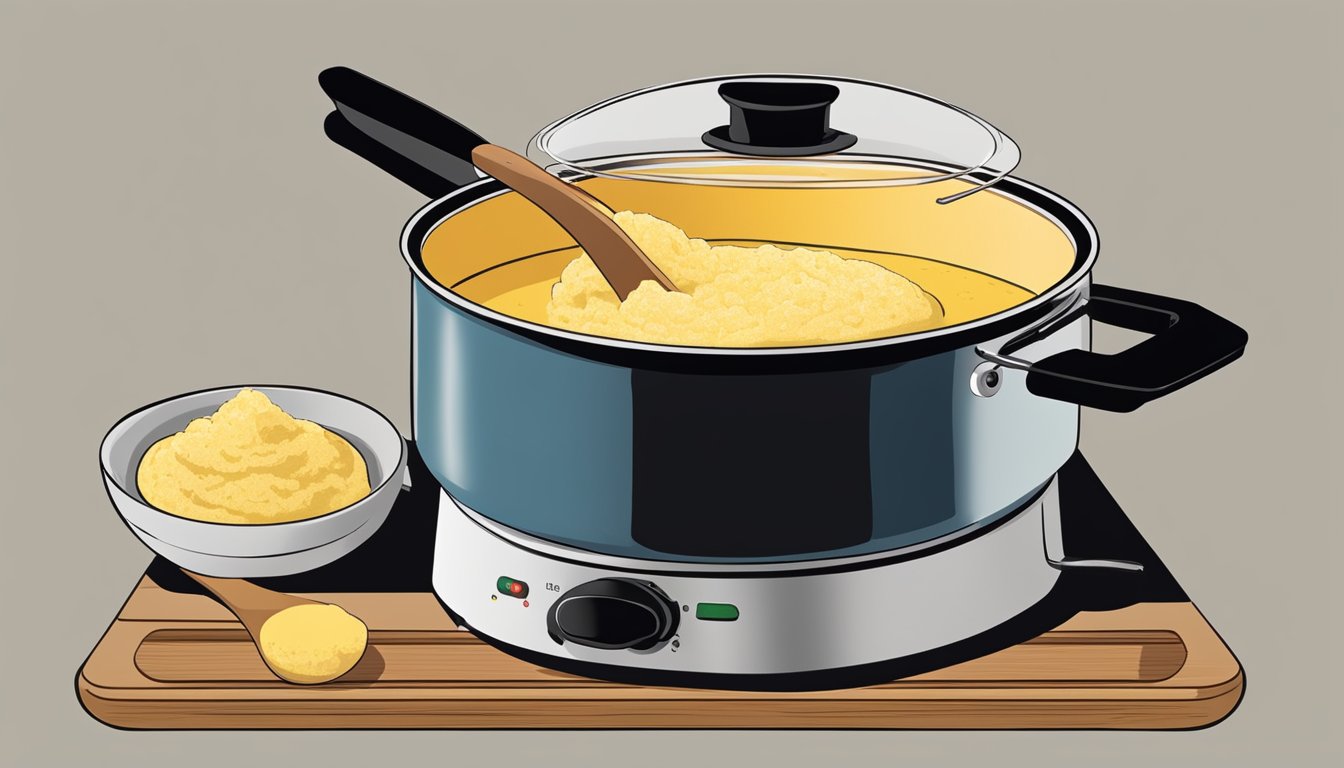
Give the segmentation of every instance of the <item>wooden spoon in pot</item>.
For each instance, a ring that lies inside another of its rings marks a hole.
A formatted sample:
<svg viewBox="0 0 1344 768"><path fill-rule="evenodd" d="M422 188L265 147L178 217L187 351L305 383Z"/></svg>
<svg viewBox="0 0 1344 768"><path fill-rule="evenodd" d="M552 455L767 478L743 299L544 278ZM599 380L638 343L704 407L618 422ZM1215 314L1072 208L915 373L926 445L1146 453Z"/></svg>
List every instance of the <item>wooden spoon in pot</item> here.
<svg viewBox="0 0 1344 768"><path fill-rule="evenodd" d="M267 589L242 579L210 577L182 569L184 573L218 598L239 620L252 638L264 662L279 677L290 682L307 684L327 682L346 674L362 657L367 646L367 627L360 620L336 606Z"/></svg>
<svg viewBox="0 0 1344 768"><path fill-rule="evenodd" d="M523 156L497 145L483 144L473 148L471 155L476 166L502 182L537 206L564 228L586 252L622 301L645 280L652 280L669 292L678 290L671 281L612 219L610 209L579 188L557 178Z"/></svg>
<svg viewBox="0 0 1344 768"><path fill-rule="evenodd" d="M651 280L670 292L679 289L612 219L612 210L581 189L550 174L523 156L494 144L427 105L347 67L333 67L319 74L319 84L336 105L337 114L328 117L326 128L329 137L398 177L424 191L426 173L445 182L433 185L435 190L477 181L475 167L492 176L535 205L564 228L585 251L622 301L645 280ZM364 144L370 139L381 147L370 148Z"/></svg>

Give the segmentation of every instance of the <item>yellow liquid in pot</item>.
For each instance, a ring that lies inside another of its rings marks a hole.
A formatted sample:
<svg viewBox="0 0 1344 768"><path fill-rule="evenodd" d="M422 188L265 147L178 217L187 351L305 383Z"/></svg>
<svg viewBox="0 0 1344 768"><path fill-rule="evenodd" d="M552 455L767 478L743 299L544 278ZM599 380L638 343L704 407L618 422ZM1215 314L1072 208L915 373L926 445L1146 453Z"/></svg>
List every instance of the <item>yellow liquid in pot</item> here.
<svg viewBox="0 0 1344 768"><path fill-rule="evenodd" d="M841 257L866 260L887 268L907 278L935 297L943 307L944 314L940 321L917 330L925 330L964 323L1006 310L1032 298L1035 294L1010 282L974 271L910 255L851 250L818 244L796 244L774 243L779 246L802 245L818 250L827 250ZM577 246L527 259L538 263L517 262L494 269L458 285L454 290L493 310L522 320L547 325L547 304L560 271L582 251ZM710 244L754 247L765 243L759 241L731 240L710 240ZM537 278L538 271L546 274Z"/></svg>
<svg viewBox="0 0 1344 768"><path fill-rule="evenodd" d="M864 168L803 164L741 163L730 168L735 175L767 186L698 185L657 181L659 175L687 177L702 173L724 176L723 164L684 162L665 161L625 168L626 178L591 178L578 183L612 208L653 214L714 245L803 247L876 263L910 280L937 299L944 313L934 324L906 329L905 334L961 324L997 314L1032 299L1064 278L1077 259L1073 243L1058 224L1013 198L988 189L944 206L934 199L966 190L966 181L950 180L915 186L798 187L800 179L863 178ZM433 279L467 300L519 319L546 326L550 293L565 267L582 252L559 226L518 195L509 193L480 202L445 219L429 234L422 248L425 265ZM891 177L892 166L874 165L873 178Z"/></svg>

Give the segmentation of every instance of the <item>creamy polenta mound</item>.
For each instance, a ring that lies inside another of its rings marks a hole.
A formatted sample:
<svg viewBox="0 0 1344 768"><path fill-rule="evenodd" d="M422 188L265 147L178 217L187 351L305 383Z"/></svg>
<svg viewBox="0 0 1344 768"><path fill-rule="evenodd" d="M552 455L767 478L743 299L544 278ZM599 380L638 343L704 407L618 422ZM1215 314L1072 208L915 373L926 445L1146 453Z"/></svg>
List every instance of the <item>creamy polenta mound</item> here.
<svg viewBox="0 0 1344 768"><path fill-rule="evenodd" d="M364 623L338 606L329 604L306 604L289 607L274 614L263 623L258 640L259 648L268 666L280 677L290 682L309 684L327 682L346 674L360 659L366 650L368 631Z"/></svg>
<svg viewBox="0 0 1344 768"><path fill-rule="evenodd" d="M293 418L256 390L245 388L210 416L191 421L185 430L156 442L144 455L136 475L141 496L152 506L177 516L216 523L257 524L286 522L319 516L352 504L371 493L366 464L359 452L345 439L313 422Z"/></svg>
<svg viewBox="0 0 1344 768"><path fill-rule="evenodd" d="M648 214L625 211L615 214L615 221L681 291L667 292L652 281L645 281L621 303L586 253L566 265L546 307L549 325L592 335L666 344L721 347L789 346L840 342L888 336L930 327L943 317L940 304L915 283L873 262L842 258L831 252L804 248L711 246L705 240L690 238L677 226Z"/></svg>

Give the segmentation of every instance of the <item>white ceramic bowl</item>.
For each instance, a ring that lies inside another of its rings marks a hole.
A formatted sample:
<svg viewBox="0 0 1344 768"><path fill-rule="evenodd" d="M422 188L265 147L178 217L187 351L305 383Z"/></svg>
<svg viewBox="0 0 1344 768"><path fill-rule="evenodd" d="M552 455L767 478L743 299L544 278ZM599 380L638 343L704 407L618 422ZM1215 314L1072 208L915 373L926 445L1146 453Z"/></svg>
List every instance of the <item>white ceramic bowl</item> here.
<svg viewBox="0 0 1344 768"><path fill-rule="evenodd" d="M243 388L235 386L187 394L146 406L119 420L104 438L100 450L103 479L115 507L132 532L151 549L181 567L213 577L258 578L299 573L324 565L350 552L370 537L386 518L400 490L408 456L405 442L394 425L378 412L362 403L328 392L297 387L255 386L278 406L296 418L310 420L344 437L360 452L368 468L371 493L360 501L322 516L289 522L262 524L234 524L199 521L173 515L148 505L140 494L136 482L137 467L148 448L162 438L183 430L192 419L210 415Z"/></svg>

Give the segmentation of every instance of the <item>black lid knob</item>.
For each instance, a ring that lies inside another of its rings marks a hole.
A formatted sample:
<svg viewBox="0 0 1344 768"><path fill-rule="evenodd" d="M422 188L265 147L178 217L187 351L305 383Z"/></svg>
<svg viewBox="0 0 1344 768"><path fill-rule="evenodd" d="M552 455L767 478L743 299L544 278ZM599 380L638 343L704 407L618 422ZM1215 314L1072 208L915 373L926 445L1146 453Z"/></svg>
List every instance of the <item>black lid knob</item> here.
<svg viewBox="0 0 1344 768"><path fill-rule="evenodd" d="M839 88L828 83L737 81L721 84L717 92L730 106L729 124L711 129L702 135L704 143L714 148L738 154L780 157L796 157L836 152L852 146L858 140L854 135L829 128L829 108L839 95Z"/></svg>

